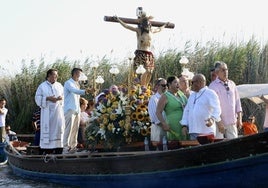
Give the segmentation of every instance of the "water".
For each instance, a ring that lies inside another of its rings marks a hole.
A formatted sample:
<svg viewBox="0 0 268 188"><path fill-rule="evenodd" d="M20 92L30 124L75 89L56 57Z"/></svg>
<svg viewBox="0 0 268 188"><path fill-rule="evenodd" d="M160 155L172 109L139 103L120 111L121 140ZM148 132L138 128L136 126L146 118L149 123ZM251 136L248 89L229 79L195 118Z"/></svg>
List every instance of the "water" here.
<svg viewBox="0 0 268 188"><path fill-rule="evenodd" d="M55 188L70 188L70 186L66 186L58 184L40 181L27 179L24 179L13 174L12 170L7 163L4 165L0 165L0 188Z"/></svg>

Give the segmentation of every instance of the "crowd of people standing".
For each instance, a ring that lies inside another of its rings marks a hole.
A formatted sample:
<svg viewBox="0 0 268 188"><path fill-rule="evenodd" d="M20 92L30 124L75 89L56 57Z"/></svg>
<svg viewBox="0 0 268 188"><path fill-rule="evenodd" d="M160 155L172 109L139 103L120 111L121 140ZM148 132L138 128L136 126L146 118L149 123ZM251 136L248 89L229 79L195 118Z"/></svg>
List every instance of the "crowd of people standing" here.
<svg viewBox="0 0 268 188"><path fill-rule="evenodd" d="M242 108L238 91L235 83L228 78L228 68L226 63L218 61L211 71L211 82L207 85L207 78L202 74L196 74L191 80L184 75L176 76L170 76L166 79L162 78L157 79L154 84L154 93L150 98L148 105L148 110L151 123L151 141L154 146L162 142L165 137L168 141L181 140L196 140L199 135L212 135L216 138L223 139L223 138L232 139L238 137L238 131L243 127L242 118ZM82 96L95 92L91 89L80 89L79 78L82 72L81 68L74 68L71 72L71 78L66 81L63 85L57 81L58 73L57 69L48 69L45 81L38 86L35 96L35 101L38 107L33 114L32 121L35 132L35 138L34 145L38 146L42 149L59 151L63 153L74 153L79 148L85 148L85 128L93 119L91 118L94 107L94 101L89 101ZM1 142L4 142L6 132L5 128L5 119L8 111L5 107L6 103L5 99L0 99L0 130ZM265 118L264 131L268 128ZM268 100L262 96L263 102L268 103ZM108 91L113 92L115 85ZM253 131L258 132L255 127Z"/></svg>
<svg viewBox="0 0 268 188"><path fill-rule="evenodd" d="M162 91L162 94L157 93L158 97L158 101L154 99L155 104L148 106L150 114L152 126L151 137L152 141L157 142L161 142L161 137L166 134L168 140L196 140L199 135L213 135L214 138L221 139L230 139L237 138L241 129L250 129L250 131L244 130L244 135L259 133L255 124L255 117L250 117L250 128L245 126L245 123L242 122L242 107L238 91L235 83L229 79L227 64L221 61L216 61L211 71L210 83L208 85L207 80L203 74L196 74L191 80L185 76L181 76L178 78L175 76L170 76L167 80L167 87L166 91ZM266 117L264 124L264 131L268 131L267 119ZM263 96L260 98L268 105L268 100ZM154 132L156 125L159 130ZM156 85L162 89L158 83ZM160 131L164 131L164 134ZM266 107L266 112L268 111Z"/></svg>

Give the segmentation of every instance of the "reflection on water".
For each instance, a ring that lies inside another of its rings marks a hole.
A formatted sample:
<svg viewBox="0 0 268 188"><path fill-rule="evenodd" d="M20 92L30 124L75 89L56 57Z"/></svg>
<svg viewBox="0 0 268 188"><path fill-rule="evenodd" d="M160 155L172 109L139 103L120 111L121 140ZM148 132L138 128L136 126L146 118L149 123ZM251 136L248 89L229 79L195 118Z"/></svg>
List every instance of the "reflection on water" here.
<svg viewBox="0 0 268 188"><path fill-rule="evenodd" d="M70 188L70 187L52 183L43 182L35 180L21 179L23 178L17 176L12 173L12 169L7 165L0 165L0 188L4 187L7 188L48 188L52 187L63 188Z"/></svg>

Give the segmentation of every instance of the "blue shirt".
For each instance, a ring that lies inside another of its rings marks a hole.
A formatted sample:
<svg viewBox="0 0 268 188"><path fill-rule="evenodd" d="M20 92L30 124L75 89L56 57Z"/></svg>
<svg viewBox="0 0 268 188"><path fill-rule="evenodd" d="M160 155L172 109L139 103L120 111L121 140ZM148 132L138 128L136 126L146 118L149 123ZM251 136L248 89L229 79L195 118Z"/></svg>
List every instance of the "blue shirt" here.
<svg viewBox="0 0 268 188"><path fill-rule="evenodd" d="M80 113L80 103L79 98L80 100L80 95L85 95L85 90L81 90L78 82L77 82L71 78L65 82L64 87L64 113L65 113L69 110L73 110L78 113Z"/></svg>

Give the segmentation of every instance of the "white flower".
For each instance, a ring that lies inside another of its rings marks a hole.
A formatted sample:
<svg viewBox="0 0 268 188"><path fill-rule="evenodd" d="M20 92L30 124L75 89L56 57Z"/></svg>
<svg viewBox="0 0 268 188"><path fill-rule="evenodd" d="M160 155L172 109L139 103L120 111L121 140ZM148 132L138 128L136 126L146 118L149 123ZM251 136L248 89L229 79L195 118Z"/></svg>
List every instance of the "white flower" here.
<svg viewBox="0 0 268 188"><path fill-rule="evenodd" d="M102 111L103 107L104 109L105 107L102 103L98 103L100 104L95 108L99 111Z"/></svg>
<svg viewBox="0 0 268 188"><path fill-rule="evenodd" d="M116 114L122 114L123 109L122 108L119 102L118 104L118 108L116 110Z"/></svg>
<svg viewBox="0 0 268 188"><path fill-rule="evenodd" d="M103 129L99 129L98 133L96 133L102 135L100 136L105 136L105 130Z"/></svg>
<svg viewBox="0 0 268 188"><path fill-rule="evenodd" d="M121 91L120 96L120 100L121 100L123 105L126 105L128 100L128 96L126 94L125 97Z"/></svg>

